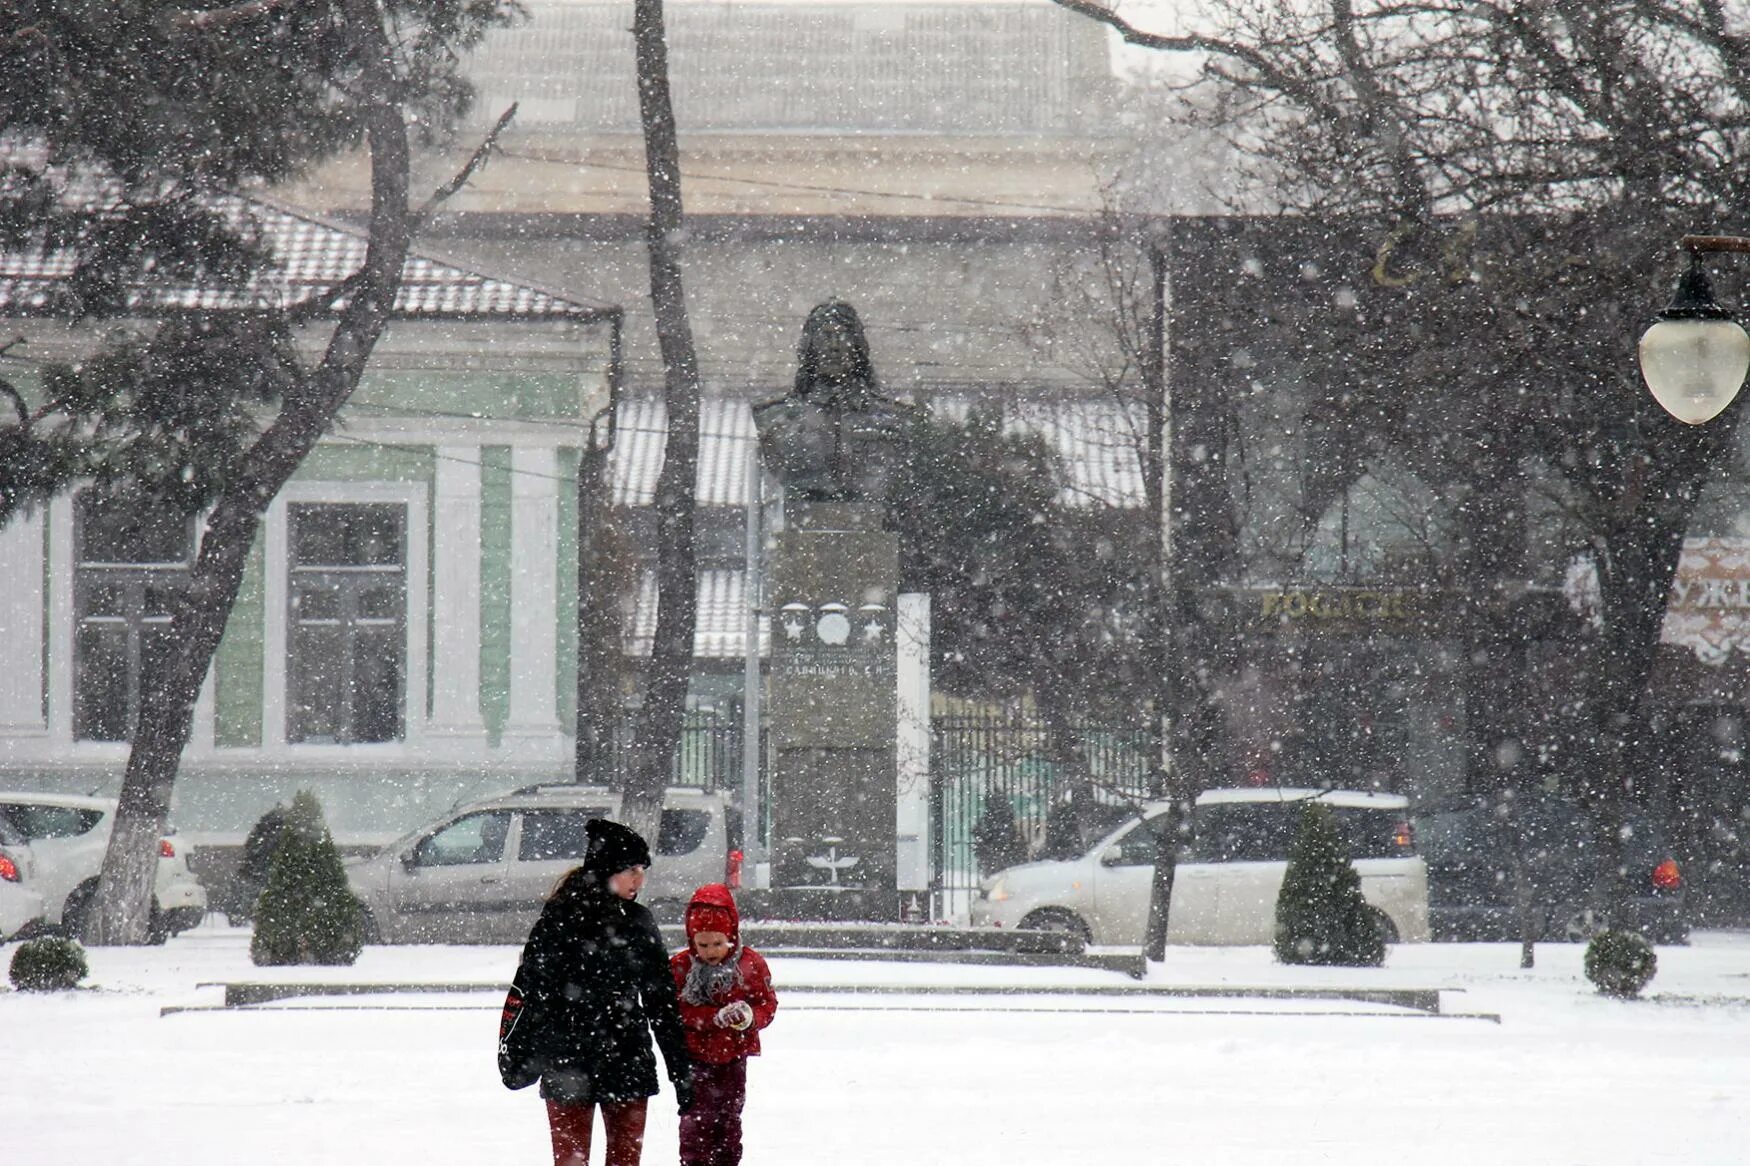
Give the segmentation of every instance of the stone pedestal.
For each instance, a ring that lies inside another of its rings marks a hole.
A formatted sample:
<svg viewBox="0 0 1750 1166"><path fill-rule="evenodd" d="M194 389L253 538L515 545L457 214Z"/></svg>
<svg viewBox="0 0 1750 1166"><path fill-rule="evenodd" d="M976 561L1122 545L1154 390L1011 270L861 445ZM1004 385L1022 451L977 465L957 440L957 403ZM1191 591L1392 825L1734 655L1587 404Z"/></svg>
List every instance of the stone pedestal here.
<svg viewBox="0 0 1750 1166"><path fill-rule="evenodd" d="M898 572L898 537L881 529L881 506L856 503L793 502L786 506L787 525L769 552L767 606L773 617L768 711L771 740L771 878L775 911L800 918L888 919L897 917L894 828L896 809L896 619Z"/></svg>

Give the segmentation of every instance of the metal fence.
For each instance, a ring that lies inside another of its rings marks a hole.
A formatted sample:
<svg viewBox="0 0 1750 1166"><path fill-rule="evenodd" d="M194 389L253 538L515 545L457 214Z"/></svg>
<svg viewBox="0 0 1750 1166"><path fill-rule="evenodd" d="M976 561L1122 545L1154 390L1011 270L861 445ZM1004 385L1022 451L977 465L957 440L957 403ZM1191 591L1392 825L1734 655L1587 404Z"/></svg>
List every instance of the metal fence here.
<svg viewBox="0 0 1750 1166"><path fill-rule="evenodd" d="M932 760L931 853L941 912L946 917L962 917L976 891L980 877L1034 855L1044 841L1051 812L1067 798L1069 776L1075 766L1084 766L1098 792L1112 798L1144 796L1152 773L1152 739L1145 730L1119 729L1084 723L1071 724L1057 734L1036 718L964 715L935 718Z"/></svg>
<svg viewBox="0 0 1750 1166"><path fill-rule="evenodd" d="M675 758L671 784L683 787L739 793L743 767L742 748L743 728L740 720L713 713L689 712L686 716ZM616 728L612 747L606 760L612 783L622 787L629 774L632 755L633 723L623 720Z"/></svg>
<svg viewBox="0 0 1750 1166"><path fill-rule="evenodd" d="M981 876L1034 855L1043 843L1051 810L1066 799L1072 766L1085 766L1100 796L1112 799L1144 796L1151 774L1151 741L1147 731L1076 723L1056 734L1037 718L994 715L954 715L934 718L931 765L930 848L933 886L938 893L938 917L964 916ZM678 786L740 794L743 766L743 725L740 717L698 712L687 714L671 780ZM630 761L631 723L619 725L610 761L616 779L624 780ZM766 780L762 771L761 805L766 805Z"/></svg>

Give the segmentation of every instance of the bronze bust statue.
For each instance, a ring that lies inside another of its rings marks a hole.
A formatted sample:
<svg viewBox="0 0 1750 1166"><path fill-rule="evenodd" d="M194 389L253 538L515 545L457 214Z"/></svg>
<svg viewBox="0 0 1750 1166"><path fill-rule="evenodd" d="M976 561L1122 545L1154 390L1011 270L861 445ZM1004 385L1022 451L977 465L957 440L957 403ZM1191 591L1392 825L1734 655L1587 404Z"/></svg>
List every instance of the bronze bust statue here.
<svg viewBox="0 0 1750 1166"><path fill-rule="evenodd" d="M901 415L899 407L880 393L861 321L852 305L835 299L816 305L803 327L795 385L788 396L753 408L763 463L780 479L787 500L885 503L900 451Z"/></svg>

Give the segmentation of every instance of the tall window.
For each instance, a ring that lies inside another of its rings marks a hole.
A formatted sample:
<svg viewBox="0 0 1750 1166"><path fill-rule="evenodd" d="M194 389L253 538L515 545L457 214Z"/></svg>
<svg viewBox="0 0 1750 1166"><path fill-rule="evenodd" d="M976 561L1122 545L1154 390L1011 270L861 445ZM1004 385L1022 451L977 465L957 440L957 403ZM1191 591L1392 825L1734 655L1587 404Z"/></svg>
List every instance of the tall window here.
<svg viewBox="0 0 1750 1166"><path fill-rule="evenodd" d="M289 506L288 741L308 743L361 743L399 740L404 735L406 614L406 510L401 504L293 504Z"/></svg>
<svg viewBox="0 0 1750 1166"><path fill-rule="evenodd" d="M93 490L80 491L75 502L75 617L73 727L76 740L127 741L138 716L142 672L148 662L163 652L169 637L172 596L186 584L194 546L194 522L189 516L151 512Z"/></svg>

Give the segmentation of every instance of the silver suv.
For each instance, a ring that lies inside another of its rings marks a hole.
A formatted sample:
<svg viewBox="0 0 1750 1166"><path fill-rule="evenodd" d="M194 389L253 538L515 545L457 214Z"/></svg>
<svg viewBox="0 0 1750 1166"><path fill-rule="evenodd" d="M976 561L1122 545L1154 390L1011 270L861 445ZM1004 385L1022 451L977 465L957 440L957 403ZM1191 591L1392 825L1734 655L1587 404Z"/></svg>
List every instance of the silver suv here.
<svg viewBox="0 0 1750 1166"><path fill-rule="evenodd" d="M367 910L367 940L394 943L522 943L546 899L563 876L582 862L586 846L585 825L590 818L617 818L620 795L596 787L557 785L529 787L459 807L406 835L373 856L348 861L348 880ZM649 874L641 898L663 922L677 920L693 891L703 883L739 881L740 852L732 848L740 824L723 794L676 788L667 792Z"/></svg>

